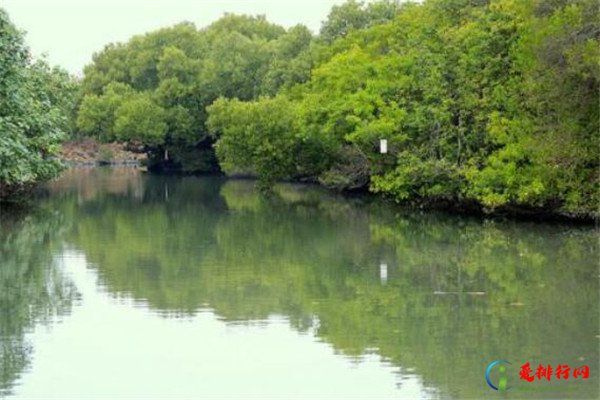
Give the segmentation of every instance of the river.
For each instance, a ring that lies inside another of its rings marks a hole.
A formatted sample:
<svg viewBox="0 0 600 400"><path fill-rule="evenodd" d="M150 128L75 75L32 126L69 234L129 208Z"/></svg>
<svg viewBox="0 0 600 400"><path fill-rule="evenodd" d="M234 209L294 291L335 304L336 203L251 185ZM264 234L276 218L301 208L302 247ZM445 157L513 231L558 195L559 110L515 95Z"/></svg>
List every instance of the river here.
<svg viewBox="0 0 600 400"><path fill-rule="evenodd" d="M344 197L314 186L279 184L271 195L258 194L252 181L207 177L151 176L133 168L71 169L39 191L30 210L17 212L3 207L0 221L0 398L14 399L161 398L338 398L342 399L551 398L599 398L599 308L598 233L594 227L497 220L406 210L371 196ZM507 381L507 393L498 393L486 382L486 370L495 359L511 362L490 368L489 381L496 387ZM520 371L529 362L534 381L521 380ZM539 365L553 368L550 378L536 376ZM558 366L571 368L568 376L556 377Z"/></svg>

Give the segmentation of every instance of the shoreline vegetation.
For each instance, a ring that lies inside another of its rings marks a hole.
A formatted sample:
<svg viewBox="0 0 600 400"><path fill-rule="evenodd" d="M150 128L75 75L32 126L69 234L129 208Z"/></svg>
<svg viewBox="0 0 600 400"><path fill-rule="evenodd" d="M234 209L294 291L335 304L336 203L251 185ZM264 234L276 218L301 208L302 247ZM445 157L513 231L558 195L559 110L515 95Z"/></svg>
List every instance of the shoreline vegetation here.
<svg viewBox="0 0 600 400"><path fill-rule="evenodd" d="M317 35L300 24L287 29L267 21L265 17L228 14L201 30L186 22L134 37L125 43L111 43L93 56L80 81L63 71L31 58L20 33L0 9L0 78L0 200L59 175L62 159L76 165L145 163L151 172L196 174L209 173L256 177L260 188L267 189L278 181L312 182L343 192L372 192L413 208L444 209L455 212L581 222L598 222L600 199L600 18L596 0L514 2L510 0L428 0L418 3L387 0L364 3L351 0L332 9ZM379 140L388 140L388 154L379 154Z"/></svg>

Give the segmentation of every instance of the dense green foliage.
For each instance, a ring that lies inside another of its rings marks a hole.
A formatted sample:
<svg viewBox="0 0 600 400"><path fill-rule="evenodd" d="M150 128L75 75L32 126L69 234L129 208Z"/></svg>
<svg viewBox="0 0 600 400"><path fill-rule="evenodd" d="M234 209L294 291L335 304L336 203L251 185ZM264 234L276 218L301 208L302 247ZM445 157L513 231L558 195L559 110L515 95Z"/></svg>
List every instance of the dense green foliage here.
<svg viewBox="0 0 600 400"><path fill-rule="evenodd" d="M54 159L59 148L59 144L64 135L72 130L70 119L73 111L77 86L67 73L57 68L50 68L44 60L32 62L28 50L24 45L22 35L9 20L7 14L0 8L0 200L36 183L54 177L61 169L60 163Z"/></svg>
<svg viewBox="0 0 600 400"><path fill-rule="evenodd" d="M487 209L533 209L589 216L597 212L598 205L600 50L599 43L600 21L596 1L428 0L421 3L401 3L390 0L366 4L353 1L334 7L316 38L302 25L286 30L259 18L228 15L201 31L186 23L134 38L126 44L111 45L95 56L93 65L87 66L78 124L83 131L101 138L143 141L154 160L188 171L216 169L213 148L224 172L256 174L266 186L278 179L316 180L340 190L368 188L400 201L452 204L475 204ZM378 152L379 139L388 139L391 151L384 156Z"/></svg>
<svg viewBox="0 0 600 400"><path fill-rule="evenodd" d="M81 132L106 140L136 141L145 145L151 157L152 166L174 168L186 171L212 171L218 168L212 147L215 138L209 136L205 126L207 106L220 96L250 101L263 94L275 94L282 87L288 87L308 79L310 68L308 50L313 35L302 25L287 30L269 23L262 17L227 15L207 28L198 31L192 24L184 23L134 38L125 44L110 45L94 56L94 63L87 67L82 85L83 99L79 108L77 124Z"/></svg>
<svg viewBox="0 0 600 400"><path fill-rule="evenodd" d="M321 145L321 170L314 174L325 184L344 189L368 185L372 191L388 194L400 201L409 200L441 202L474 201L491 209L503 206L541 207L569 212L594 213L598 203L599 130L598 95L600 76L598 67L600 22L595 1L559 2L551 6L545 2L484 1L480 2L433 0L420 5L405 5L392 22L349 33L328 48L326 60L312 70L310 82L280 94L281 98L292 98L295 104L286 108L297 117L286 136L288 149L298 146L305 137L318 138ZM257 137L265 124L254 126L242 118L232 118L241 105L233 100L227 108L222 104L211 109L212 129L219 134L218 154L230 168L236 152L252 143L237 136L228 150L220 144L231 139L237 129L244 129L247 137ZM253 153L257 160L239 159L239 166L262 164L278 165L278 154ZM387 139L391 147L390 155L378 155L378 139ZM263 116L256 109L255 120L289 118L269 111ZM346 10L360 15L361 9L354 3L347 3ZM302 169L305 157L286 161ZM291 178L296 172L293 165L286 167ZM339 17L339 9L334 9L332 17ZM330 20L323 28L328 32Z"/></svg>
<svg viewBox="0 0 600 400"><path fill-rule="evenodd" d="M330 43L336 39L344 37L353 31L368 28L372 26L388 22L393 19L400 11L400 2L396 0L380 0L366 4L361 1L349 0L341 5L333 6L331 11L326 21L322 25L320 33L320 38L326 42Z"/></svg>
<svg viewBox="0 0 600 400"><path fill-rule="evenodd" d="M307 135L300 131L296 125L297 105L284 97L280 96L275 98L262 98L255 102L242 102L236 99L232 100L219 99L208 108L211 115L208 121L208 127L219 127L223 132L215 147L222 168L229 173L256 173L263 184L271 185L276 179L310 177L322 169L326 160L322 154L327 154L325 142L318 137Z"/></svg>

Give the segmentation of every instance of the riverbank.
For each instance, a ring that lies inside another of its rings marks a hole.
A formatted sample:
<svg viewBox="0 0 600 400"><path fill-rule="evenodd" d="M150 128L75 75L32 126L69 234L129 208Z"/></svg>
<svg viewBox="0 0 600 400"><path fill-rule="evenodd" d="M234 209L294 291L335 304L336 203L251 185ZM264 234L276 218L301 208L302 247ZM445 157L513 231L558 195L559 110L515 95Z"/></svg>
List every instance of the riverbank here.
<svg viewBox="0 0 600 400"><path fill-rule="evenodd" d="M140 165L146 162L147 157L144 152L134 151L129 147L122 143L101 143L94 139L90 138L84 138L63 143L59 158L68 165L83 166L114 165Z"/></svg>
<svg viewBox="0 0 600 400"><path fill-rule="evenodd" d="M547 222L567 222L587 224L599 223L600 215L592 213L568 213L549 209L508 205L494 209L487 209L475 201L453 201L449 200L441 201L423 199L419 201L415 200L408 202L403 202L402 206L420 211L427 210L435 210L466 215L479 215L485 217ZM61 160L71 166L82 166L89 167L106 165L111 166L134 166L146 164L147 156L138 147L137 151L121 143L101 143L94 139L87 138L64 143L60 155ZM256 179L256 175L248 174L237 174L229 177L235 179ZM342 191L346 194L361 193L369 193L366 188L356 191ZM390 202L397 202L392 198L384 195ZM165 171L164 174L173 174L173 171ZM302 183L319 184L315 181Z"/></svg>
<svg viewBox="0 0 600 400"><path fill-rule="evenodd" d="M350 190L337 190L317 180L307 180L301 181L284 179L276 182L318 186L330 191L340 193L346 197L363 196L363 195L383 198L387 202L397 205L405 209L417 212L440 212L457 215L474 216L487 219L500 220L506 219L520 221L563 223L582 225L600 224L600 213L580 212L582 213L560 211L558 208L529 207L518 205L506 205L492 209L486 207L474 200L456 199L432 199L424 198L402 201L398 201L389 195L369 191L367 187ZM258 181L257 175L247 173L228 175L228 179Z"/></svg>

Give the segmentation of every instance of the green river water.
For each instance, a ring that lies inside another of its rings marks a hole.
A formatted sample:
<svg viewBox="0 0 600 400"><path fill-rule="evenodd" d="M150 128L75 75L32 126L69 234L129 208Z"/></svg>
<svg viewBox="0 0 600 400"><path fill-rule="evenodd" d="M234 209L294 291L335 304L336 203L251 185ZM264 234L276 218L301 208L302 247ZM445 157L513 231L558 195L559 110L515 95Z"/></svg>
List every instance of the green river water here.
<svg viewBox="0 0 600 400"><path fill-rule="evenodd" d="M373 197L344 197L313 186L280 184L270 196L258 194L251 181L206 177L151 176L132 168L122 169L72 169L39 191L30 210L18 212L3 207L0 216L0 398L14 399L157 398L340 398L344 399L547 398L599 398L599 307L598 234L594 227L493 220L405 210ZM529 362L535 376L539 365L553 367L553 376L528 382L520 378L521 366ZM511 362L490 369L490 383L507 382L507 392L494 391L486 381L486 368L496 359ZM559 365L571 367L569 379L558 379L555 372ZM588 365L589 377L573 378L573 370Z"/></svg>

